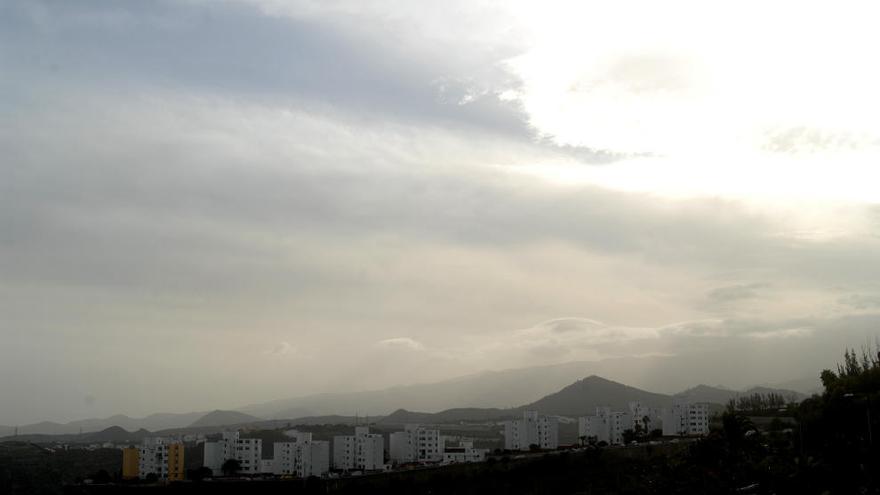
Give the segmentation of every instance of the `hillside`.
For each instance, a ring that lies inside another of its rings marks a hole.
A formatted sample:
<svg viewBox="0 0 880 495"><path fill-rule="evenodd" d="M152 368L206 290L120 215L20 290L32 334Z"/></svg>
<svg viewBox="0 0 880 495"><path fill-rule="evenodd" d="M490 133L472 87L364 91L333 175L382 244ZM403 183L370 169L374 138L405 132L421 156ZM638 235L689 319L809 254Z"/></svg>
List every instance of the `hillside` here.
<svg viewBox="0 0 880 495"><path fill-rule="evenodd" d="M797 391L767 387L752 387L742 391L704 385L701 384L673 395L676 398L699 402L708 402L717 404L726 405L731 399L735 399L742 396L748 396L757 393L764 395L772 394L776 394L780 395L789 401L799 402L805 398L805 395Z"/></svg>
<svg viewBox="0 0 880 495"><path fill-rule="evenodd" d="M194 421L189 427L195 428L234 425L261 421L261 418L235 411L215 410Z"/></svg>
<svg viewBox="0 0 880 495"><path fill-rule="evenodd" d="M705 382L724 383L735 378L732 384L741 389L756 383L766 383L766 378L776 372L757 366L743 369L740 361L723 351L685 355L672 357L660 356L615 358L596 361L579 361L550 365L482 372L437 382L407 385L371 391L317 394L278 400L241 407L235 410L256 416L274 419L282 419L339 414L386 415L400 408L410 411L445 411L452 408L512 408L533 402L587 376L593 375L609 377L640 389L672 394L696 385L694 370L702 369L699 379ZM714 365L706 371L704 364L709 360ZM792 373L813 371L794 369Z"/></svg>
<svg viewBox="0 0 880 495"><path fill-rule="evenodd" d="M649 406L658 408L667 406L672 403L672 398L667 395L649 392L593 375L576 382L555 393L546 396L539 400L518 408L520 410L536 410L546 414L551 414L567 416L578 416L593 413L596 407L603 406L610 406L615 409L626 410L630 401L638 401Z"/></svg>
<svg viewBox="0 0 880 495"><path fill-rule="evenodd" d="M572 362L553 365L482 372L439 382L394 387L380 390L347 393L319 394L255 404L235 409L245 413L269 418L280 419L335 414L349 414L354 411L371 415L386 415L399 408L411 411L445 411L458 408L511 408L534 401L582 378L594 374L619 377L630 377L627 370L639 368L633 364L636 360L643 366L658 366L668 358L651 357Z"/></svg>
<svg viewBox="0 0 880 495"><path fill-rule="evenodd" d="M73 421L67 423L43 422L19 426L18 431L19 435L43 434L58 435L70 434L75 435L82 433L98 432L114 426L130 431L142 429L154 431L188 426L198 419L205 415L205 412L195 412L191 413L157 413L141 418L134 418L124 415L116 415L104 418L95 418ZM15 428L11 426L0 426L0 436L10 436L14 434Z"/></svg>
<svg viewBox="0 0 880 495"><path fill-rule="evenodd" d="M402 409L396 411L377 422L379 424L397 426L408 424L443 424L465 422L493 421L512 418L516 415L516 409L478 408L456 408L435 413L413 412Z"/></svg>

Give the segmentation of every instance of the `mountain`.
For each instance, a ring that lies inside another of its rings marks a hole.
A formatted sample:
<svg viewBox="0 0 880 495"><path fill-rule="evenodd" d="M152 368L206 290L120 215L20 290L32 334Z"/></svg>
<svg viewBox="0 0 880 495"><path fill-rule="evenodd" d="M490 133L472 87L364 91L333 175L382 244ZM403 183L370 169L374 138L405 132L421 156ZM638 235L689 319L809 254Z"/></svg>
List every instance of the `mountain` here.
<svg viewBox="0 0 880 495"><path fill-rule="evenodd" d="M296 422L293 418L306 418L310 421L320 421L322 417L335 415L383 417L396 410L438 412L449 415L441 417L458 418L457 409L474 408L469 414L480 416L479 409L509 410L553 393L589 375L605 376L641 389L671 394L695 385L695 370L701 370L699 376L704 382L717 383L735 379L737 387L762 382L768 376L808 376L813 371L801 369L788 363L784 366L771 358L756 360L764 365L743 367L740 359L728 351L721 350L689 355L614 358L596 361L579 361L551 365L483 372L437 382L400 386L371 391L317 394L249 405L234 410L253 417ZM82 432L99 431L111 426L119 426L129 431L142 428L152 431L182 429L205 417L206 411L180 414L155 414L142 418L132 418L122 415L62 423L43 422L19 427L19 434L78 434ZM818 384L818 379L813 377L768 386L779 389L813 392ZM13 434L14 426L0 427L0 436ZM710 400L726 403L722 396Z"/></svg>
<svg viewBox="0 0 880 495"><path fill-rule="evenodd" d="M261 421L261 418L235 411L215 410L203 416L188 426L194 428L234 425Z"/></svg>
<svg viewBox="0 0 880 495"><path fill-rule="evenodd" d="M519 416L524 410L536 410L544 414L574 417L592 414L596 407L607 406L620 410L626 410L630 401L638 401L651 407L660 408L666 407L672 403L672 396L645 391L597 376L591 375L568 385L559 390L540 399L518 407L505 409L491 408L462 408L450 409L435 413L414 412L404 409L398 409L381 420L378 424L393 425L401 425L410 423L431 424L454 423L462 421L491 421L507 419Z"/></svg>
<svg viewBox="0 0 880 495"><path fill-rule="evenodd" d="M101 431L87 434L82 436L82 441L93 442L112 442L116 443L127 442L137 443L141 442L143 438L152 435L149 431L141 429L135 432L130 432L118 426L112 426Z"/></svg>
<svg viewBox="0 0 880 495"><path fill-rule="evenodd" d="M150 415L143 418L134 418L124 415L116 415L105 418L92 418L65 423L43 422L25 425L18 427L18 435L38 434L61 435L67 434L76 435L81 433L98 432L114 426L130 431L142 429L153 431L175 428L185 427L205 415L205 412L181 413L159 413ZM0 430L0 436L12 436L15 432L15 427L3 426Z"/></svg>
<svg viewBox="0 0 880 495"><path fill-rule="evenodd" d="M725 405L732 399L757 393L765 395L771 394L777 394L782 396L788 401L798 402L807 397L803 393L791 390L759 386L760 387L752 387L742 391L704 385L699 385L673 395L676 398L699 402L708 402L718 404Z"/></svg>
<svg viewBox="0 0 880 495"><path fill-rule="evenodd" d="M725 388L708 386L708 385L701 384L696 386L675 394L675 398L697 402L707 402L726 405L730 399L738 397L741 393L737 391Z"/></svg>
<svg viewBox="0 0 880 495"><path fill-rule="evenodd" d="M402 409L396 411L377 422L378 424L387 425L426 424L439 424L458 423L464 421L470 422L479 421L492 421L513 418L517 413L517 409L477 408L456 408L433 413L413 412Z"/></svg>
<svg viewBox="0 0 880 495"><path fill-rule="evenodd" d="M666 395L649 392L600 377L593 375L567 386L559 391L520 408L520 410L536 410L546 414L569 416L580 416L593 413L596 407L609 406L618 410L627 410L629 402L637 401L650 407L659 408L666 407L672 403L672 397Z"/></svg>
<svg viewBox="0 0 880 495"><path fill-rule="evenodd" d="M553 365L482 372L439 382L394 387L380 390L346 393L318 394L251 405L235 409L245 413L263 417L278 419L337 414L386 415L399 408L411 411L445 411L451 408L511 408L534 401L588 375L601 374L618 377L617 372L633 368L629 358L598 361L580 361ZM657 366L654 360L668 358L637 358Z"/></svg>
<svg viewBox="0 0 880 495"><path fill-rule="evenodd" d="M741 388L753 383L764 383L767 376L807 376L813 371L804 365L805 370L787 363L785 367L771 356L758 360L760 364L744 368L740 358L724 349L673 356L655 356L612 358L595 361L579 361L550 365L482 372L442 381L401 386L371 391L317 394L278 400L240 407L234 410L261 417L279 419L329 415L387 415L400 408L410 411L445 411L451 408L511 408L535 401L589 375L605 376L641 389L670 394L698 385L695 376L704 382L727 383Z"/></svg>

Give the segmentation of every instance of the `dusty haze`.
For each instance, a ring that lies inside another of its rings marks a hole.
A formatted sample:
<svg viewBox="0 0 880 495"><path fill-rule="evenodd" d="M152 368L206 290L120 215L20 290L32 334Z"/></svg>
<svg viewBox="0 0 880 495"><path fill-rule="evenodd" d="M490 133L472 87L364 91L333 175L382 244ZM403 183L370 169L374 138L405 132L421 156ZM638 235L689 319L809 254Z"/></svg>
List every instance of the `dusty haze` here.
<svg viewBox="0 0 880 495"><path fill-rule="evenodd" d="M311 393L361 390L444 379L485 370L622 357L680 356L693 372L666 376L657 359L634 360L621 380L666 392L703 382L734 387L799 380L835 363L845 347L873 342L880 329L880 149L876 13L870 2L812 8L801 3L740 3L716 12L700 2L593 4L452 1L448 2L176 1L11 1L0 8L0 424L225 408Z"/></svg>

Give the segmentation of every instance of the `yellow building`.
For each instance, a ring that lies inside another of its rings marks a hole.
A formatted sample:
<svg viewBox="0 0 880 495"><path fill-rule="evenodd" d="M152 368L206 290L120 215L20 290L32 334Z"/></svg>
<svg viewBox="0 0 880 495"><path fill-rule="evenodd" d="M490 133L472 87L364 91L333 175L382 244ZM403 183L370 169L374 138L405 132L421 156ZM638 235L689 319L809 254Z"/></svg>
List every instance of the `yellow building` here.
<svg viewBox="0 0 880 495"><path fill-rule="evenodd" d="M168 446L168 481L181 481L185 479L184 448L184 444L180 443L173 443Z"/></svg>
<svg viewBox="0 0 880 495"><path fill-rule="evenodd" d="M137 448L129 447L123 449L123 456L122 475L123 479L137 479L139 476L139 451Z"/></svg>

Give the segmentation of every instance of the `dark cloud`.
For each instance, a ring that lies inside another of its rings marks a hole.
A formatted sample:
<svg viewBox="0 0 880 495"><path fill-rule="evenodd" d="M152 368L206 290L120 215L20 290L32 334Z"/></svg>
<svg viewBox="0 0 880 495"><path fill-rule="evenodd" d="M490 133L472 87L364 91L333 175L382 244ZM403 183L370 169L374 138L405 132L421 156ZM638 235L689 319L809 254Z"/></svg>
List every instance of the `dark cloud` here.
<svg viewBox="0 0 880 495"><path fill-rule="evenodd" d="M278 105L283 104L319 109L323 106L338 107L374 122L388 119L453 126L472 126L524 138L533 135L518 104L500 100L497 94L520 85L516 78L498 65L513 52L494 49L465 57L431 58L430 53L454 46L436 46L439 41L419 40L420 45L404 44L392 33L383 31L381 26L341 24L328 20L267 16L254 6L229 2L203 4L165 1L129 2L96 1L86 2L10 2L3 4L0 35L7 86L46 88L50 92L65 88L103 88L111 92L123 88L138 91L160 88L169 91L209 93ZM443 100L439 81L448 93L473 93L464 76L477 70L484 75L484 89L465 105Z"/></svg>

